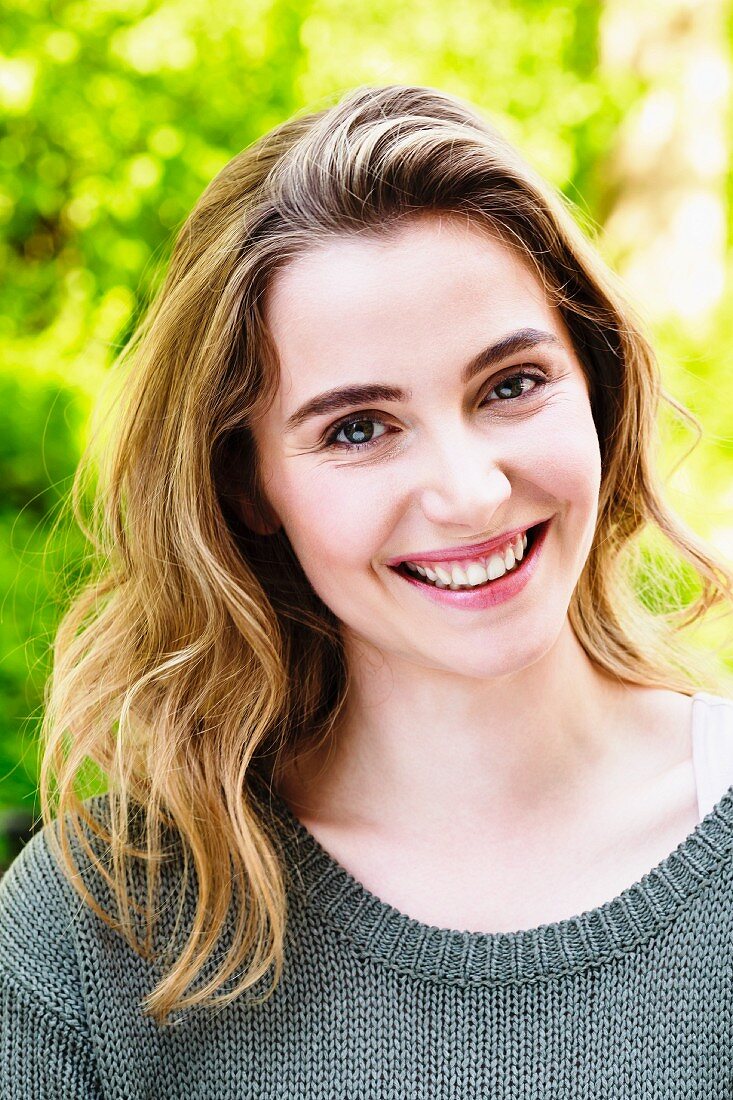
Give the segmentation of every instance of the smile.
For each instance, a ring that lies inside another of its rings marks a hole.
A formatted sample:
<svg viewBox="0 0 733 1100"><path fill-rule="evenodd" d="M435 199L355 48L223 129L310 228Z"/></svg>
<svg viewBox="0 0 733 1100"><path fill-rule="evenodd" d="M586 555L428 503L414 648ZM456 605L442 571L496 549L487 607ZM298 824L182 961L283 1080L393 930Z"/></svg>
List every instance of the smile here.
<svg viewBox="0 0 733 1100"><path fill-rule="evenodd" d="M535 570L551 519L529 529L506 546L484 557L468 561L424 564L403 562L391 569L430 598L438 602L465 608L482 608L505 602L524 588Z"/></svg>
<svg viewBox="0 0 733 1100"><path fill-rule="evenodd" d="M411 573L438 587L455 589L462 588L472 588L497 579L505 573L517 567L517 563L521 562L528 544L528 532L519 534L503 547L472 559L464 559L459 561L449 560L440 563L432 562L407 561L403 563Z"/></svg>

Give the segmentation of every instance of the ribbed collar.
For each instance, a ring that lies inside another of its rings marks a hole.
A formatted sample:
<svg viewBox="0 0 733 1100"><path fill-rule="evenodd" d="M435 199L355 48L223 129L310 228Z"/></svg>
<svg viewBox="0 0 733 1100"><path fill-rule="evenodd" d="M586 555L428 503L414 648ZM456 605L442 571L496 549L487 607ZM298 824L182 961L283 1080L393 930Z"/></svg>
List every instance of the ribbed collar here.
<svg viewBox="0 0 733 1100"><path fill-rule="evenodd" d="M377 960L404 973L448 983L478 985L520 983L580 971L632 950L670 923L682 909L710 883L733 848L733 785L680 845L638 881L605 904L564 920L510 933L480 933L432 927L408 916L373 895L330 855L274 791L268 805L296 886L303 899L350 943L357 954Z"/></svg>

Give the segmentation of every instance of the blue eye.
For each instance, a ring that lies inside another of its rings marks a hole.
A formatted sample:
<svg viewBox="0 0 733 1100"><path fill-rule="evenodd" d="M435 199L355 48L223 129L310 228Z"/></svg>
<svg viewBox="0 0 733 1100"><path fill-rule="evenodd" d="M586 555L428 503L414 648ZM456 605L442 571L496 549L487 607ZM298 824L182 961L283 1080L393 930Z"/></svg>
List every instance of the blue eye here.
<svg viewBox="0 0 733 1100"><path fill-rule="evenodd" d="M328 430L323 442L324 449L339 449L351 452L363 450L377 445L380 439L389 434L393 434L397 429L386 430L375 438L368 425L385 423L379 414L368 409L341 419ZM516 383L520 383L518 392L511 393L495 402L483 401L482 405L489 403L515 403L525 397L532 395L548 382L546 377L532 372L521 371L506 376L492 386L488 393L508 389L517 391ZM344 428L356 427L355 433L359 438L352 442L337 441L337 437ZM524 379L530 379L534 384L527 392L521 384Z"/></svg>

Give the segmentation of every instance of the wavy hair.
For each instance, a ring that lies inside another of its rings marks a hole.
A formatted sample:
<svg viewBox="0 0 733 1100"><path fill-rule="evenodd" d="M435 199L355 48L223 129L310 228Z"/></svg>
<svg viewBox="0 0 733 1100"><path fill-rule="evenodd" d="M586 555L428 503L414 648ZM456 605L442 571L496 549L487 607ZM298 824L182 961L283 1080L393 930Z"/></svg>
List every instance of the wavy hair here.
<svg viewBox="0 0 733 1100"><path fill-rule="evenodd" d="M593 663L624 681L683 692L730 690L730 675L693 647L685 633L717 606L727 614L733 605L733 574L724 560L683 525L666 503L654 466L660 400L701 433L696 418L663 391L655 353L617 279L600 258L568 201L541 178L470 104L429 87L359 86L325 109L292 117L235 156L209 184L177 236L162 286L109 374L117 384L112 401L96 406L98 421L80 461L67 503L90 544L91 570L71 595L55 637L41 736L40 794L44 825L58 820L52 846L83 900L143 958L153 958L160 866L177 842L184 856L180 898L192 882L196 915L159 982L142 1003L143 1011L162 1025L174 1010L227 1003L271 974L263 1000L273 993L282 974L288 888L282 853L266 816L266 799L289 762L331 739L349 684L338 620L312 589L282 529L271 532L251 428L268 407L278 387L278 359L263 319L262 300L276 273L295 256L336 235L394 233L405 220L431 211L468 218L529 261L566 325L586 376L603 461L596 536L568 609L573 631ZM108 821L98 821L76 788L89 760L108 780ZM114 913L101 906L78 874L70 839L73 834L106 885ZM191 987L211 960L232 917L233 937L222 963L203 986ZM645 554L638 539L645 529L671 543L672 557ZM695 598L672 607L676 582L684 580ZM145 904L129 885L133 869L145 886ZM244 963L243 978L224 994L221 986ZM89 481L93 503L86 516L83 498ZM245 502L263 522L247 524Z"/></svg>

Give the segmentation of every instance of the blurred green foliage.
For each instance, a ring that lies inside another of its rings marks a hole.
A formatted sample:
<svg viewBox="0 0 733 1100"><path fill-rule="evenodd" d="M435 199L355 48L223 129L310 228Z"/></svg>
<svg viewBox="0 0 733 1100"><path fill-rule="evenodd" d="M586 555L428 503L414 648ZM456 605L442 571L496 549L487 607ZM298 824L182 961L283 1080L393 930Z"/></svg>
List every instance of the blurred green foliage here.
<svg viewBox="0 0 733 1100"><path fill-rule="evenodd" d="M623 115L645 90L642 77L603 73L598 59L600 4L582 0L456 0L452 5L374 0L357 6L340 0L176 0L155 4L140 0L5 0L0 39L0 263L5 273L0 320L0 454L4 491L0 508L3 595L0 635L0 805L36 807L37 735L54 627L63 609L66 587L82 569L84 541L72 526L63 523L45 546L85 438L90 405L107 369L160 280L175 232L212 176L241 148L303 106L319 107L359 82L430 84L467 98L492 119L538 168L578 204L578 215L592 234L603 221L608 202L604 166ZM701 387L730 343L730 324L723 309L716 346L682 346L674 333L663 335L665 361L690 363L670 387L724 434L719 374L707 400ZM731 440L706 460L705 476L720 480L730 468Z"/></svg>

